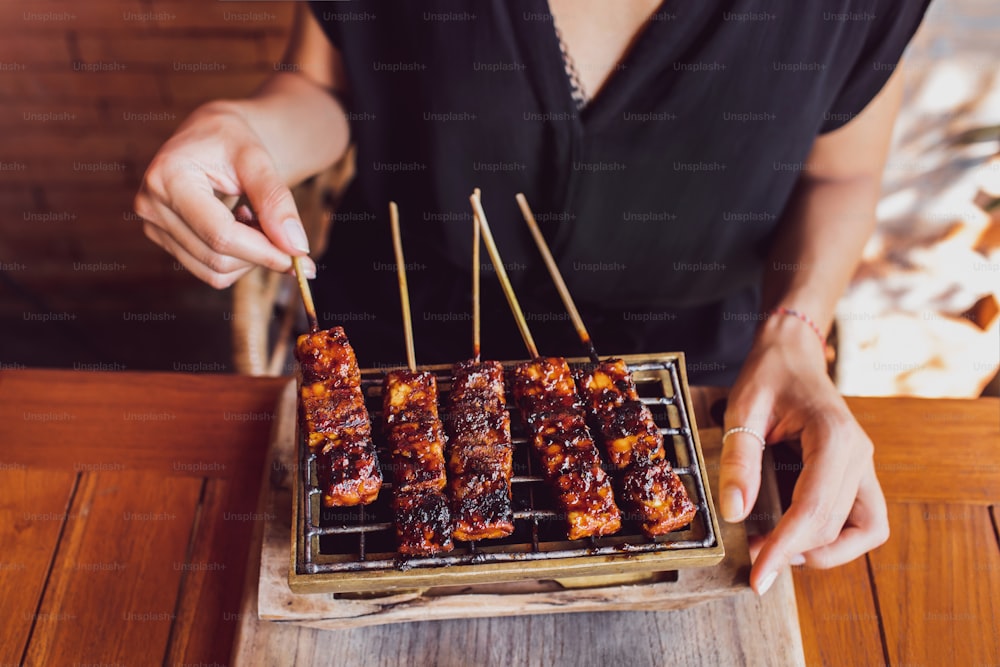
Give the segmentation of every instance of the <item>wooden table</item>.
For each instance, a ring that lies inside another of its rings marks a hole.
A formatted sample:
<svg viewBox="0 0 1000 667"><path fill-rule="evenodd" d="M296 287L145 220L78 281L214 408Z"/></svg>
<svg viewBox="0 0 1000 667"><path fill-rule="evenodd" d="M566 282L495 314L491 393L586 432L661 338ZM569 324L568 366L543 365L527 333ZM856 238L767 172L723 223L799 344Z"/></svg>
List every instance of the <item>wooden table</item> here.
<svg viewBox="0 0 1000 667"><path fill-rule="evenodd" d="M0 664L60 665L78 663L144 664L229 663L253 526L263 458L276 402L285 380L201 375L24 370L0 372L0 594L5 620L0 625ZM893 535L888 544L847 566L824 572L796 570L794 578L807 663L818 664L1000 664L1000 552L996 507L1000 502L1000 400L850 399L852 409L875 441L877 465L889 501ZM491 649L497 636L510 630L507 619L494 619L479 625L479 635L464 635L448 622L401 625L396 647L379 647L363 628L333 644L374 665L386 651L441 664L465 664L472 654L503 664L541 661L526 649L506 654ZM641 613L597 614L607 632L592 643L603 648L588 655L595 661L654 655L669 663L672 649L650 634L630 635L627 630ZM555 631L556 616L541 616L520 627L535 636L559 641L546 647L544 658L553 664L577 659L582 638ZM714 428L709 409L720 391L694 390L700 428ZM354 664L341 651L331 664ZM691 631L726 632L728 628L702 628Z"/></svg>

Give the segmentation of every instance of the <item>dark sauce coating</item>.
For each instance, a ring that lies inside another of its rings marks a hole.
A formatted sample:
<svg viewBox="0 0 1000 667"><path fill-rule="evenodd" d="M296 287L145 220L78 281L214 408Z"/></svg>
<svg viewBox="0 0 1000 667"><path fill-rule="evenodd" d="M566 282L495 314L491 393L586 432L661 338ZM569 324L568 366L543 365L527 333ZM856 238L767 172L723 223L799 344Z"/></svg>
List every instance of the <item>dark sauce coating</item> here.
<svg viewBox="0 0 1000 667"><path fill-rule="evenodd" d="M430 373L401 370L387 373L383 386L383 414L385 431L391 452L394 487L393 507L400 554L408 555L430 555L453 550L451 518L447 498L443 492L446 483L445 468L445 434L438 414L436 378Z"/></svg>
<svg viewBox="0 0 1000 667"><path fill-rule="evenodd" d="M303 379L300 389L299 414L300 429L304 432L311 451L317 455L316 461L318 482L322 490L322 503L327 507L369 504L377 498L383 480L371 434L371 426L360 385L360 373L354 353L342 328L336 327L329 330L310 333L298 338L295 351Z"/></svg>
<svg viewBox="0 0 1000 667"><path fill-rule="evenodd" d="M577 372L577 388L589 414L601 436L610 462L618 469L625 469L634 459L638 464L664 459L663 439L648 408L640 400L631 374L622 360L612 359L598 364L592 370Z"/></svg>
<svg viewBox="0 0 1000 667"><path fill-rule="evenodd" d="M444 419L449 436L448 468L450 475L448 487L454 523L454 537L463 541L500 538L511 534L514 529L511 495L511 482L513 467L513 449L510 433L510 418L506 409L502 366L496 362L467 361L455 364L448 406Z"/></svg>
<svg viewBox="0 0 1000 667"><path fill-rule="evenodd" d="M691 501L681 480L672 469L668 461L663 460L650 463L630 466L623 476L623 494L630 507L638 513L644 532L651 536L661 535L687 526L693 519L698 509Z"/></svg>
<svg viewBox="0 0 1000 667"><path fill-rule="evenodd" d="M623 360L612 359L600 363L591 369L577 374L580 395L601 435L609 461L620 470L624 470L622 496L629 509L638 515L645 534L654 537L685 526L692 521L697 511L679 477L666 459L662 436L647 406L640 401L632 376Z"/></svg>
<svg viewBox="0 0 1000 667"><path fill-rule="evenodd" d="M360 387L360 372L354 352L342 327L333 327L332 329L304 334L298 337L295 350L295 356L300 365L304 382L327 381L336 382L337 386Z"/></svg>
<svg viewBox="0 0 1000 667"><path fill-rule="evenodd" d="M601 467L600 458L587 426L582 406L577 397L575 384L568 365L563 358L538 358L515 366L512 384L514 397L531 438L532 445L542 465L542 472L555 494L557 502L567 519L569 539L613 534L621 528L621 518L607 474Z"/></svg>
<svg viewBox="0 0 1000 667"><path fill-rule="evenodd" d="M401 492L417 492L424 489L442 490L446 485L444 449L441 444L444 440L444 433L440 421L436 419L427 419L421 422L403 422L395 424L388 432L388 442L390 447L392 460L392 474L396 488Z"/></svg>
<svg viewBox="0 0 1000 667"><path fill-rule="evenodd" d="M300 390L300 418L308 434L330 434L342 439L347 437L364 441L371 439L371 428L368 413L361 393L352 389L339 386L336 381L318 381L303 385Z"/></svg>
<svg viewBox="0 0 1000 667"><path fill-rule="evenodd" d="M437 400L438 394L436 379L432 373L419 371L398 370L387 373L383 386L383 418L388 425L404 422L418 422L430 419L439 419Z"/></svg>
<svg viewBox="0 0 1000 667"><path fill-rule="evenodd" d="M451 522L448 500L443 492L435 490L426 490L419 492L395 493L392 502L395 518L395 528L398 541L398 552L408 556L428 556L453 550Z"/></svg>
<svg viewBox="0 0 1000 667"><path fill-rule="evenodd" d="M318 468L326 471L323 486L323 502L326 507L370 504L377 496L382 486L382 475L375 457L367 445L340 445L328 447L316 455Z"/></svg>

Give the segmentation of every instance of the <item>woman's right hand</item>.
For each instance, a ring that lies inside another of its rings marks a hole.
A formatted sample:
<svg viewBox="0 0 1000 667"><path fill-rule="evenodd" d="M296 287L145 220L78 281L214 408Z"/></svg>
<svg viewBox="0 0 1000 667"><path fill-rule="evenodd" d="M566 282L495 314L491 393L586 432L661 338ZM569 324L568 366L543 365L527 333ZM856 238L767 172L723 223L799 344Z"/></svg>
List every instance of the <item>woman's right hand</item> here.
<svg viewBox="0 0 1000 667"><path fill-rule="evenodd" d="M144 219L144 231L147 237L171 254L198 278L218 289L229 287L256 265L284 273L291 269L291 255L306 256L309 251L308 242L291 193L269 153L235 102L210 102L196 110L160 149L147 169L134 203L135 212ZM246 195L262 228L256 229L239 221L219 197ZM308 257L303 262L306 276L315 277L315 265Z"/></svg>

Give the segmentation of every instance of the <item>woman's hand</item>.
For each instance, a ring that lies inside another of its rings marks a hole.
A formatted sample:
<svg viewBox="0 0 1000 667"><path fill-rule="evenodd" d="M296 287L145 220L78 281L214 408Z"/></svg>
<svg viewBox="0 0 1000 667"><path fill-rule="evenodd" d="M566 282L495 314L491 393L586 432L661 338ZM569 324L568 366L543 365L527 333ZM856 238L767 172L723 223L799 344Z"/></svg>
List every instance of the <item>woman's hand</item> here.
<svg viewBox="0 0 1000 667"><path fill-rule="evenodd" d="M269 153L240 110L238 103L214 102L198 108L163 146L151 162L134 203L135 212L144 219L144 231L147 237L171 254L197 277L216 288L226 288L257 265L281 272L290 271L292 255L307 255L309 247L292 195ZM227 196L246 195L255 211L261 231L239 222L216 194ZM304 263L307 275L315 277L315 265L307 258Z"/></svg>
<svg viewBox="0 0 1000 667"><path fill-rule="evenodd" d="M773 532L750 546L755 556L750 582L760 595L772 584L779 570L789 564L825 568L843 564L884 543L889 535L886 504L873 465L873 444L853 417L827 374L821 346L812 331L795 317L771 317L762 327L729 397L724 428L744 426L766 435L768 444L798 437L801 441L803 464L789 508ZM731 522L745 520L756 500L760 486L762 449L758 440L748 433L734 433L728 437L723 448L720 476L720 501L723 518Z"/></svg>

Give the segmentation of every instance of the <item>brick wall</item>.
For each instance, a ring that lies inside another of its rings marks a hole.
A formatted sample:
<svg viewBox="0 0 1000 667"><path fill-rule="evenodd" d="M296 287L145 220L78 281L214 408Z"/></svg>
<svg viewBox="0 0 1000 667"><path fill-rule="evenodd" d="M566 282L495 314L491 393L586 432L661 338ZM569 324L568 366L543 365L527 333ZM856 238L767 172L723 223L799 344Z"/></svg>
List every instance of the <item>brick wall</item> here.
<svg viewBox="0 0 1000 667"><path fill-rule="evenodd" d="M0 269L0 312L7 334L17 331L17 345L0 336L0 364L22 356L30 338L64 340L73 333L51 325L55 317L30 319L29 313L76 314L77 328L88 329L91 337L127 337L135 332L123 327L125 313L151 310L172 313L176 329L184 329L184 321L199 317L221 322L220 310L229 306L227 297L199 284L142 235L139 223L131 211L131 202L145 168L155 151L193 108L208 99L247 95L276 67L297 2L233 2L213 0L0 0ZM81 350L51 362L61 366L79 357L112 359L115 349L84 354ZM151 329L155 338L167 330ZM213 335L223 340L224 329Z"/></svg>

